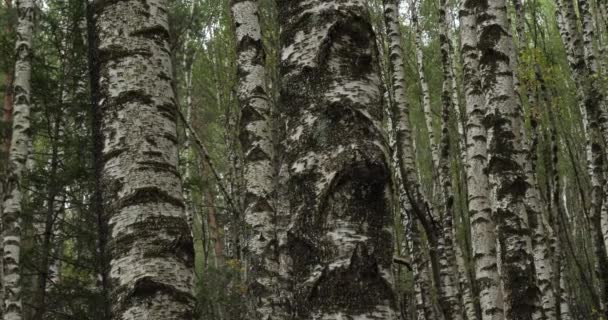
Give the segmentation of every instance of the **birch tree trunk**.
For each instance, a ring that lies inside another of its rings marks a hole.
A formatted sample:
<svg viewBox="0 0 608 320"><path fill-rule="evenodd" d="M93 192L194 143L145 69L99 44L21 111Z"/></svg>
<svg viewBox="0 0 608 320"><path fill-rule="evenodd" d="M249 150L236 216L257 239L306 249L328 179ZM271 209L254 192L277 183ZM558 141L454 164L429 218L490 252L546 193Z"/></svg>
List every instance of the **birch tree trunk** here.
<svg viewBox="0 0 608 320"><path fill-rule="evenodd" d="M556 319L557 314L555 292L552 281L554 277L553 258L548 241L549 236L548 225L543 215L543 204L537 180L536 170L538 161L537 152L539 137L538 129L539 121L539 103L536 99L534 94L529 87L522 87L519 78L519 70L514 66L514 85L518 91L525 91L530 109L530 125L529 136L524 144L526 149L524 168L527 185L525 207L526 207L528 224L532 233L531 245L535 269L536 283L540 292L539 304L533 314L533 319ZM525 32L525 15L523 4L520 0L512 0L516 15L515 23L518 36L514 46L513 65L517 64L519 57L524 55L527 47L527 38Z"/></svg>
<svg viewBox="0 0 608 320"><path fill-rule="evenodd" d="M602 313L606 312L606 305L608 297L608 258L601 228L601 213L605 195L604 191L605 179L604 164L605 150L601 140L608 141L605 136L608 132L606 128L605 107L593 75L597 73L597 65L593 47L593 27L590 15L589 1L579 1L579 8L583 21L583 33L579 32L577 25L577 18L573 2L568 0L560 0L559 7L558 25L562 41L565 46L577 91L577 97L579 101L579 108L582 116L586 142L587 171L591 181L591 196L589 213L591 240L595 257L595 273L598 279L596 283L599 299L598 303Z"/></svg>
<svg viewBox="0 0 608 320"><path fill-rule="evenodd" d="M22 308L20 270L22 195L21 183L26 167L31 139L30 106L31 78L31 64L34 11L34 0L19 0L16 4L18 16L16 32L18 37L15 46L16 60L15 64L13 117L12 134L8 161L9 173L4 201L2 220L3 234L3 282L4 287L3 316L4 320L22 320Z"/></svg>
<svg viewBox="0 0 608 320"><path fill-rule="evenodd" d="M481 88L485 95L487 112L484 123L487 131L488 169L492 218L496 221L496 225L501 273L501 283L504 301L504 314L506 319L521 320L532 319L532 315L536 308L537 292L535 284L533 259L529 250L530 236L524 203L527 190L527 185L523 165L523 119L522 108L515 94L511 54L514 49L507 18L506 5L505 0L489 0L478 3L478 33L479 67L481 78Z"/></svg>
<svg viewBox="0 0 608 320"><path fill-rule="evenodd" d="M110 230L110 279L112 283L112 319L123 320L192 319L194 305L193 242L185 216L181 184L177 166L178 161L176 120L177 106L172 84L172 71L167 9L167 2L163 0L151 0L141 1L129 0L125 1L105 1L97 4L96 22L98 59L100 68L99 87L101 94L98 106L101 113L101 125L104 145L102 154L104 161L102 173L105 200Z"/></svg>
<svg viewBox="0 0 608 320"><path fill-rule="evenodd" d="M287 242L294 294L294 317L304 319L397 319L391 267L393 251L389 155L382 131L382 94L377 49L365 2L361 0L327 1L282 0L278 2L281 31L281 107L286 123L285 159L281 176L286 177L287 205L290 209L291 219Z"/></svg>
<svg viewBox="0 0 608 320"><path fill-rule="evenodd" d="M451 143L449 126L450 126L450 115L454 107L452 97L452 62L450 52L450 41L448 37L448 24L445 0L441 0L439 8L439 24L440 34L439 38L442 64L442 90L441 97L442 105L440 153L438 167L440 194L439 198L442 203L442 236L444 244L441 263L442 292L440 302L445 318L458 320L463 318L461 295L459 290L458 271L454 246L455 246L453 226L454 208L454 196L452 182L450 147Z"/></svg>
<svg viewBox="0 0 608 320"><path fill-rule="evenodd" d="M391 83L394 93L394 103L392 113L392 122L394 126L395 136L397 142L396 150L399 174L402 179L406 196L410 205L407 209L411 210L410 216L417 218L422 224L427 236L430 245L429 254L432 268L429 277L433 282L439 293L444 294L441 272L449 277L450 270L441 270L442 266L448 266L447 261L441 257L444 248L440 246L444 243L442 237L442 223L438 218L426 196L422 193L422 189L415 168L413 140L409 117L409 105L405 95L406 85L405 79L404 56L402 37L399 27L397 0L385 0L384 5L384 17L388 35L391 78ZM426 302L431 304L426 307L434 306L430 297L425 295L432 293L422 287L422 293ZM421 277L423 272L428 272L420 264L418 272ZM434 159L433 169L437 168ZM431 316L430 312L426 312L427 317Z"/></svg>
<svg viewBox="0 0 608 320"><path fill-rule="evenodd" d="M287 317L287 312L280 298L277 285L279 268L275 230L276 223L273 205L274 167L273 162L274 154L272 137L271 114L271 102L267 93L265 62L266 53L263 47L257 0L233 0L231 9L236 32L238 80L238 97L241 110L241 143L244 153L245 219L249 232L246 249L246 257L248 266L249 298L255 310L253 317L257 319L283 319Z"/></svg>
<svg viewBox="0 0 608 320"><path fill-rule="evenodd" d="M471 218L471 232L475 270L475 278L478 285L482 320L503 320L503 301L502 292L499 287L500 282L497 265L497 242L495 230L496 226L491 211L489 193L489 178L487 174L488 162L487 137L487 131L484 125L484 121L487 111L478 72L479 58L476 21L477 13L476 2L463 0L460 7L461 37L461 53L463 57L463 80L465 96L467 119L466 124L467 148L467 159L466 166L468 191L468 207Z"/></svg>

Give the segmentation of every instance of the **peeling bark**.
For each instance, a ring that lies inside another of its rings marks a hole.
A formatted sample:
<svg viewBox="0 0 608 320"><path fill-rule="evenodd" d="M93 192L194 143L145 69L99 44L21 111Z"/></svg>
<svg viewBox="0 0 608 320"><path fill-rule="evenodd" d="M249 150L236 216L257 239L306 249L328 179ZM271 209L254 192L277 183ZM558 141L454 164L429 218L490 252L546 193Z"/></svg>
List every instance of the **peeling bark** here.
<svg viewBox="0 0 608 320"><path fill-rule="evenodd" d="M102 179L106 213L109 218L110 239L108 246L110 257L110 279L112 283L112 319L130 320L181 319L192 319L194 305L193 242L185 216L181 183L177 167L178 160L176 123L178 110L172 84L172 70L167 8L165 0L127 1L103 1L96 4L96 23L100 97L98 104L101 121L103 147L102 154L103 160Z"/></svg>
<svg viewBox="0 0 608 320"><path fill-rule="evenodd" d="M285 157L281 176L286 179L287 198L285 202L291 216L286 247L290 248L286 257L290 268L294 294L292 306L295 318L327 320L348 318L361 319L397 319L391 266L393 249L389 155L382 131L382 92L375 37L364 0L332 1L283 0L278 2L281 31L281 111L286 121Z"/></svg>

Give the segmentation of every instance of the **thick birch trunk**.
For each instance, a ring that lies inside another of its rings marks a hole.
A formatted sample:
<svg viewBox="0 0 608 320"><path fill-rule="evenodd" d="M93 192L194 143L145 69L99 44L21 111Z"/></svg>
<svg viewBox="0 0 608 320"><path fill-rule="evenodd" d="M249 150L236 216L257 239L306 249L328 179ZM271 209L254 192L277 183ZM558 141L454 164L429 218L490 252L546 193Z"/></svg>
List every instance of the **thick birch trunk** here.
<svg viewBox="0 0 608 320"><path fill-rule="evenodd" d="M271 114L271 102L268 95L266 84L265 56L259 19L257 0L232 0L232 14L236 30L238 83L238 97L241 110L241 142L244 154L245 218L249 233L245 252L248 266L248 291L256 319L282 319L287 317L287 310L279 295L277 283L279 269L277 255L277 243L275 233L276 223L273 205L274 168L273 161L274 154L272 137Z"/></svg>
<svg viewBox="0 0 608 320"><path fill-rule="evenodd" d="M104 164L102 174L106 207L110 229L110 278L112 282L112 318L121 320L190 319L193 315L194 300L193 293L193 242L185 216L181 183L177 167L177 133L176 124L177 108L172 83L172 71L167 9L167 3L163 0L129 1L104 1L97 4L97 17L96 21L98 60L100 68L99 87L101 94L98 104L101 114Z"/></svg>
<svg viewBox="0 0 608 320"><path fill-rule="evenodd" d="M288 256L294 287L293 311L296 318L321 320L355 318L397 319L391 267L393 251L391 203L389 156L382 132L382 94L375 39L364 0L318 2L314 1L283 0L278 2L282 44L281 57L281 108L286 121L285 159L282 172L286 179L287 198L286 207L291 209L291 221L287 240Z"/></svg>
<svg viewBox="0 0 608 320"><path fill-rule="evenodd" d="M511 59L514 48L507 19L506 4L504 0L489 0L479 3L478 25L478 41L477 46L480 53L479 61L482 89L485 95L487 112L484 123L487 131L488 169L492 218L496 221L501 275L501 284L504 301L504 314L506 319L526 320L531 319L536 308L537 292L534 280L534 263L529 249L530 239L530 232L528 227L525 206L526 193L528 188L523 167L523 112L515 93L512 64Z"/></svg>
<svg viewBox="0 0 608 320"><path fill-rule="evenodd" d="M16 33L17 37L15 48L16 55L14 85L13 89L14 95L12 136L8 161L10 174L7 178L7 188L3 199L4 203L2 220L3 232L3 256L4 312L3 316L5 320L22 320L22 311L20 267L22 196L21 184L22 178L26 170L26 163L28 158L29 148L32 139L30 126L31 58L34 12L34 2L30 0L19 0L17 4L18 17Z"/></svg>
<svg viewBox="0 0 608 320"><path fill-rule="evenodd" d="M489 194L489 182L487 172L488 163L487 134L484 122L487 111L478 72L479 54L477 50L476 17L475 1L462 1L460 9L461 29L461 53L463 57L464 88L466 104L467 122L466 120L467 159L466 166L468 191L468 206L471 217L471 232L475 270L475 279L479 287L479 296L482 320L503 320L503 301L502 292L499 287L499 277L497 265L497 243L494 219L491 214Z"/></svg>

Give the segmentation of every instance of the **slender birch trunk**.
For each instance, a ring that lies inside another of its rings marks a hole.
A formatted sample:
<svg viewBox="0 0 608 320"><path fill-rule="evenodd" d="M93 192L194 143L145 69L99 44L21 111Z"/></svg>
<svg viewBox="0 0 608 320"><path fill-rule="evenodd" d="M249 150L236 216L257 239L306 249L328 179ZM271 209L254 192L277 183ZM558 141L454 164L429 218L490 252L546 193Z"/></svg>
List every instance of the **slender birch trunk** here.
<svg viewBox="0 0 608 320"><path fill-rule="evenodd" d="M196 57L196 48L194 48L194 43L191 37L191 31L186 29L186 38L184 46L185 50L183 60L183 64L185 75L185 96L186 120L190 125L192 122L193 102L192 98L193 84L193 67ZM196 161L192 149L191 133L187 128L185 131L185 138L183 150L183 156L185 164L185 168L184 181L189 184L192 178L192 162ZM193 205L192 188L188 186L184 189L185 215L191 232L194 236L194 221L196 206ZM193 16L195 8L195 1L192 1L190 5L190 16Z"/></svg>
<svg viewBox="0 0 608 320"><path fill-rule="evenodd" d="M565 46L577 91L577 95L585 132L587 165L588 172L591 182L591 196L589 213L591 240L596 263L594 267L597 278L596 289L598 293L600 313L605 313L608 296L608 258L601 228L602 210L605 195L604 191L605 179L604 164L605 150L602 143L602 138L606 143L608 131L605 106L594 77L597 73L597 64L593 48L593 28L588 1L584 0L579 1L579 8L583 22L583 32L578 32L577 19L573 1L562 0L559 2L558 25L562 41Z"/></svg>
<svg viewBox="0 0 608 320"><path fill-rule="evenodd" d="M442 315L436 312L435 304L432 291L432 279L430 275L430 265L427 261L424 248L421 241L421 231L417 221L412 221L411 226L409 230L410 240L412 248L412 260L414 277L415 295L418 320L432 320L443 319Z"/></svg>
<svg viewBox="0 0 608 320"><path fill-rule="evenodd" d="M442 204L442 235L444 246L442 251L441 268L442 292L440 300L440 304L446 318L457 320L462 319L462 303L458 280L459 276L454 246L455 246L453 219L454 215L454 196L452 182L451 162L450 116L454 107L452 97L452 64L447 15L446 0L440 0L439 12L440 44L443 77L441 98L442 104L440 152L439 156L438 171L440 190L440 200Z"/></svg>
<svg viewBox="0 0 608 320"><path fill-rule="evenodd" d="M421 39L422 33L419 26L417 10L415 1L412 1L411 7L412 23L414 30L414 42L416 54L416 63L422 95L422 101L429 141L431 149L431 153L433 164L433 168L438 168L439 164L439 149L436 141L433 117L432 109L431 107L430 92L424 69L424 55L422 49L422 41Z"/></svg>
<svg viewBox="0 0 608 320"><path fill-rule="evenodd" d="M172 69L167 8L166 1L109 1L96 4L97 53L100 73L99 82L100 97L98 105L101 115L101 125L104 144L102 154L104 160L102 174L106 207L110 229L110 278L112 282L112 319L171 320L192 318L194 305L193 242L184 211L185 207L177 165L178 161L176 120L178 110L172 84Z"/></svg>
<svg viewBox="0 0 608 320"><path fill-rule="evenodd" d="M401 33L399 27L397 0L385 0L384 5L384 15L388 36L391 78L391 84L393 88L394 100L393 109L391 113L395 132L398 169L403 182L406 196L410 205L411 215L416 217L422 224L430 243L431 278L438 292L443 293L441 273L441 265L446 266L446 260L442 260L442 225L427 198L423 193L415 167L413 140L409 117L409 106L405 93L405 81L404 54ZM444 270L444 275L449 274L449 270Z"/></svg>
<svg viewBox="0 0 608 320"><path fill-rule="evenodd" d="M262 41L261 29L258 16L258 0L232 0L232 15L236 29L238 84L238 97L241 110L241 142L244 154L245 212L245 220L249 230L246 253L248 268L250 302L255 310L253 317L257 319L282 319L287 317L287 312L278 292L277 281L278 274L277 243L275 235L275 220L273 204L274 169L273 160L274 156L271 121L271 104L266 87L265 52Z"/></svg>
<svg viewBox="0 0 608 320"><path fill-rule="evenodd" d="M509 30L505 0L489 0L478 3L478 33L479 67L481 78L481 88L485 95L487 112L484 124L487 132L488 167L487 167L490 185L490 197L492 217L496 222L501 274L500 278L504 301L504 314L506 319L523 320L531 319L536 308L537 292L534 277L534 266L532 257L528 247L531 242L524 203L528 187L526 181L522 160L524 139L522 135L524 122L521 105L516 97L511 59L514 46Z"/></svg>
<svg viewBox="0 0 608 320"><path fill-rule="evenodd" d="M604 95L599 83L600 72L594 45L595 37L595 31L591 4L590 0L579 0L578 2L582 25L583 52L584 56L587 75L584 84L587 92L585 103L588 113L597 114L596 119L603 142L598 144L601 148L603 165L605 165L607 155L605 146L608 141L608 112ZM608 239L608 234L602 234L601 225L602 215L608 215L608 210L602 210L603 205L608 206L608 202L606 190L606 169L601 165L597 170L603 170L602 174L601 189L597 190L602 194L597 196L603 198L600 203L599 210L594 211L590 217L591 223L592 241L596 258L596 271L600 283L600 287L599 291L600 295L602 311L605 317L608 317L608 252L606 251L608 244L603 240ZM595 108L595 112L589 110Z"/></svg>
<svg viewBox="0 0 608 320"><path fill-rule="evenodd" d="M292 209L287 245L290 249L287 257L291 269L294 297L292 304L295 318L310 319L374 318L397 319L391 267L393 252L389 157L382 131L382 93L377 49L365 2L361 0L314 2L300 0L278 1L282 45L281 56L281 108L286 121L285 159L282 171L286 179L287 207Z"/></svg>
<svg viewBox="0 0 608 320"><path fill-rule="evenodd" d="M547 228L548 224L543 215L543 203L537 180L536 170L538 161L537 152L539 137L538 129L539 121L539 102L529 87L522 87L519 78L517 67L519 56L523 56L527 47L527 39L525 31L525 15L523 4L520 0L512 0L516 15L515 23L518 36L514 46L513 62L514 66L514 86L520 91L525 91L530 109L530 125L529 136L524 144L526 150L524 168L527 186L525 200L528 224L532 233L531 246L535 269L536 281L540 295L537 307L533 313L533 319L545 319L549 320L556 319L557 313L555 292L552 281L554 277L553 258L548 239L550 232Z"/></svg>
<svg viewBox="0 0 608 320"><path fill-rule="evenodd" d="M463 0L460 7L461 35L461 53L463 57L463 67L467 120L466 125L467 147L467 159L466 166L468 191L468 206L471 217L471 226L473 253L475 268L475 279L479 287L479 296L482 320L504 320L502 291L499 287L499 278L497 260L497 242L494 218L491 213L489 187L489 178L487 174L488 164L487 133L484 123L487 111L485 100L481 87L481 80L478 73L479 57L476 23L477 15L476 2Z"/></svg>
<svg viewBox="0 0 608 320"><path fill-rule="evenodd" d="M3 258L4 312L3 316L5 320L22 320L22 310L20 265L22 197L21 182L26 169L26 165L29 151L28 147L32 139L30 118L31 68L32 43L34 19L34 0L19 0L16 5L18 16L16 32L18 37L15 46L16 60L15 64L13 118L12 135L8 161L9 173L4 201L2 221L3 231Z"/></svg>

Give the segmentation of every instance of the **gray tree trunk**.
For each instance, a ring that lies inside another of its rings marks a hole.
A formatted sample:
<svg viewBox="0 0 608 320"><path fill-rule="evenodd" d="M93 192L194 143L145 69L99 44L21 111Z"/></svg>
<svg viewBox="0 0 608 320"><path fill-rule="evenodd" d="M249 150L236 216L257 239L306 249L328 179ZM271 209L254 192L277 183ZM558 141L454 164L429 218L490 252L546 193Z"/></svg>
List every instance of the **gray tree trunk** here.
<svg viewBox="0 0 608 320"><path fill-rule="evenodd" d="M294 295L292 306L295 319L397 319L391 266L393 250L389 156L382 128L382 89L375 38L364 0L328 1L280 0L278 4L281 30L281 109L286 122L285 152L281 176L286 178L286 207L290 209L291 220L287 239L288 255Z"/></svg>
<svg viewBox="0 0 608 320"><path fill-rule="evenodd" d="M172 84L172 70L167 8L167 2L152 0L141 1L129 0L125 1L104 1L97 4L97 17L96 21L98 60L100 69L99 88L101 93L98 107L101 114L101 126L104 145L102 154L104 161L102 173L106 214L109 218L110 236L109 246L110 262L110 279L112 283L112 319L128 320L192 319L194 305L193 242L184 211L185 207L177 164L177 106Z"/></svg>

